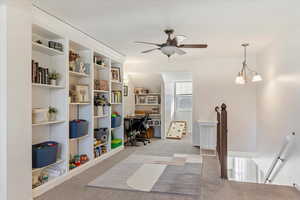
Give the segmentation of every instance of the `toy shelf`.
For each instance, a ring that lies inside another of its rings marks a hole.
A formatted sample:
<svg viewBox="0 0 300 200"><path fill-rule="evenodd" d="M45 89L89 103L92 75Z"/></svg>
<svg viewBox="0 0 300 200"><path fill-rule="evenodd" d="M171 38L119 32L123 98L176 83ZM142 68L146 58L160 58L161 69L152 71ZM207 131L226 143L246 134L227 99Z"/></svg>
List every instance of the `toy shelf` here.
<svg viewBox="0 0 300 200"><path fill-rule="evenodd" d="M95 148L108 145L108 143L100 143L102 144L94 145L94 149Z"/></svg>

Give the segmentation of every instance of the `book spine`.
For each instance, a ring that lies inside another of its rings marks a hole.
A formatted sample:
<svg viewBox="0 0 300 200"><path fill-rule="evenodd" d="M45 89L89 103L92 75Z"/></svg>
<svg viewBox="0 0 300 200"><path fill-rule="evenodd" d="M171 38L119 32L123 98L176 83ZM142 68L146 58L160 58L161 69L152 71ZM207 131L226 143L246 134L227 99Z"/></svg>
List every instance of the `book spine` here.
<svg viewBox="0 0 300 200"><path fill-rule="evenodd" d="M46 84L50 84L49 77L49 70L50 69L46 68L46 72L45 76L46 80Z"/></svg>
<svg viewBox="0 0 300 200"><path fill-rule="evenodd" d="M34 83L34 60L32 60L31 67L31 75L32 83Z"/></svg>

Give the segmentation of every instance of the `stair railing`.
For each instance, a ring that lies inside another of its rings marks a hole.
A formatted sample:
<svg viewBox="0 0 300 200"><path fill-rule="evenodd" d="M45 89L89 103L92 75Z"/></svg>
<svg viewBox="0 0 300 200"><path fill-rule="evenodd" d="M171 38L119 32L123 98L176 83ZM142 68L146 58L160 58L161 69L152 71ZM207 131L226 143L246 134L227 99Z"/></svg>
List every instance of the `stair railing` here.
<svg viewBox="0 0 300 200"><path fill-rule="evenodd" d="M221 178L226 179L228 179L227 161L228 157L227 137L228 132L227 123L227 109L226 111L227 106L223 103L221 106L221 111L219 111L219 107L218 106L214 109L217 113L217 146L216 151L217 149L220 164L221 168Z"/></svg>
<svg viewBox="0 0 300 200"><path fill-rule="evenodd" d="M293 133L287 136L286 137L284 142L280 150L277 154L270 167L265 177L264 183L267 184L267 183L271 183L274 179L278 173L280 169L280 167L284 164L286 160L285 157L287 155L285 155L289 147L293 141L293 139L295 136L296 135L294 131ZM275 171L276 167L278 170Z"/></svg>

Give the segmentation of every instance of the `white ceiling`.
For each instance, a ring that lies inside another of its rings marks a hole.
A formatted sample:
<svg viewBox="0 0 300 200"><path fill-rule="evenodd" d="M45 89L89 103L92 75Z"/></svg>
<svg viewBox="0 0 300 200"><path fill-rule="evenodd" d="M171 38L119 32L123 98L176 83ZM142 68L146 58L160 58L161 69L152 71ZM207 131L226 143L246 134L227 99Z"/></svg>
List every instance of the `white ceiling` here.
<svg viewBox="0 0 300 200"><path fill-rule="evenodd" d="M186 43L208 43L208 49L187 49L188 54L176 59L184 60L188 60L205 56L238 56L242 57L242 51L240 44L246 41L251 43L250 53L254 53L274 39L279 39L281 36L300 28L300 0L90 0L86 1L80 0L33 0L34 4L60 18L70 23L93 36L97 39L119 50L128 56L128 62L141 63L151 60L166 60L166 57L157 52L150 53L145 55L139 53L143 50L151 49L152 46L133 44L134 41L162 42L166 40L163 30L167 28L174 28L177 34L183 34L187 36Z"/></svg>

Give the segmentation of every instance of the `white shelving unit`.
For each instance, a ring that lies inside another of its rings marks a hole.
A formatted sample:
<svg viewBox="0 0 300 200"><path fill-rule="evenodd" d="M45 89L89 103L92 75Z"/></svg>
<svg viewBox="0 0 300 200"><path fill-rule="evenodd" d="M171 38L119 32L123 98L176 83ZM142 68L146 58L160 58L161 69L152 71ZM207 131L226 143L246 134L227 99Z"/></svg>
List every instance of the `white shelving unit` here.
<svg viewBox="0 0 300 200"><path fill-rule="evenodd" d="M123 82L115 82L111 80L111 66L120 68L121 78L123 75L123 64L124 58L122 55L90 38L80 33L75 29L71 35L65 35L69 31L54 30L50 30L46 24L44 25L39 22L32 26L33 35L32 40L32 59L43 67L60 74L60 78L58 85L54 85L38 83L32 83L32 108L47 108L50 106L57 108L58 112L56 121L47 121L39 123L32 123L32 144L37 144L48 141L53 141L59 144L58 158L56 162L50 165L38 168L32 170L33 178L53 170L59 170L60 175L54 176L49 173L49 178L47 182L33 188L33 198L38 196L59 184L120 151L125 147L123 145L115 149L111 149L112 132L117 137L124 141L123 126L123 99L107 108L105 115L97 115L94 111L94 96L97 95L105 96L111 103L111 92L114 90L121 90L123 95ZM94 128L107 128L109 133L107 142L97 146L101 147L106 146L107 152L98 157L95 157L94 150ZM77 119L82 119L88 121L88 134L82 137L69 139L69 121ZM89 67L86 74L69 70L69 49L80 55L80 60ZM88 86L89 100L85 102L70 101L69 94L76 84ZM88 155L89 161L82 165L71 170L69 168L69 161L75 155L83 155ZM115 129L111 129L111 113L117 112L122 118L122 122L121 126ZM106 80L109 86L109 90L94 90L94 79L102 80ZM48 41L55 41L63 44L63 51L61 51L47 47ZM94 55L103 58L105 65L99 65L94 63ZM72 29L65 25L68 30ZM42 44L37 43L37 41L42 42Z"/></svg>
<svg viewBox="0 0 300 200"><path fill-rule="evenodd" d="M47 121L39 123L32 123L32 144L37 144L48 141L53 141L59 144L58 157L59 159L54 163L32 171L34 183L33 184L37 183L36 181L41 174L47 171L47 169L54 168L59 171L62 176L66 174L68 170L67 166L68 162L68 136L67 132L68 128L68 90L66 86L67 80L67 72L66 65L68 57L66 49L63 51L52 49L46 46L50 40L63 44L65 48L67 45L67 39L63 36L48 30L38 25L32 25L32 60L34 60L35 66L41 67L46 69L50 72L56 71L61 75L57 85L51 85L45 82L45 75L39 74L39 68L29 68L32 72L32 109L41 108L47 109L49 106L54 107L58 110L57 116L55 121ZM59 177L48 173L49 178L48 182L57 180ZM38 190L40 186L35 185L33 191ZM44 77L43 80L34 78L34 77ZM42 42L42 44L38 44L37 41Z"/></svg>
<svg viewBox="0 0 300 200"><path fill-rule="evenodd" d="M122 63L118 62L114 60L111 60L111 68L110 72L113 69L118 69L120 74L119 75L119 80L114 80L112 76L112 73L110 73L110 82L111 94L113 94L115 92L121 92L121 99L113 101L116 99L111 97L111 111L112 113L116 113L122 116L122 120L121 125L117 127L111 128L110 133L111 131L111 138L115 138L116 139L121 138L123 141L122 140L122 145L124 145L124 123L123 117L124 113L124 106L123 100L124 102L123 85L123 67Z"/></svg>
<svg viewBox="0 0 300 200"><path fill-rule="evenodd" d="M159 92L150 92L146 94L135 94L135 110L144 111L148 113L152 113L154 108L159 110L159 113L157 113L149 114L149 116L153 122L155 121L155 123L152 123L153 124L149 126L152 126L154 129L154 137L162 138L161 137L162 130L161 121L161 111L162 113L161 106L161 93ZM139 102L139 98L144 98L146 99L149 96L153 96L158 97L158 103L149 103L145 100L146 101L144 102ZM136 114L136 116L142 117L146 115L144 114ZM159 122L160 120L159 125L155 125L158 120Z"/></svg>

